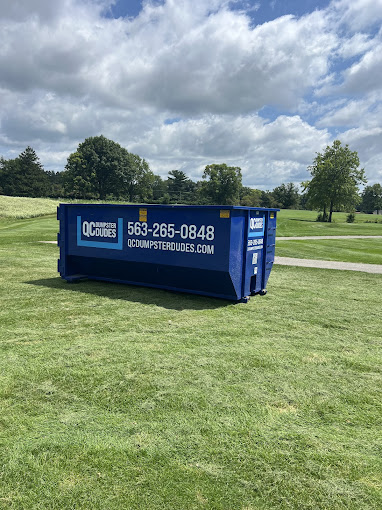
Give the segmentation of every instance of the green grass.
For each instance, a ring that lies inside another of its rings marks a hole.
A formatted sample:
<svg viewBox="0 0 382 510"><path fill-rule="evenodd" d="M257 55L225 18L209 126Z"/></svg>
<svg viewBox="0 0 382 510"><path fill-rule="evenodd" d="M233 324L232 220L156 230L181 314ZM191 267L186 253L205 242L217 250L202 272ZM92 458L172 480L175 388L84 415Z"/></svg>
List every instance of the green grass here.
<svg viewBox="0 0 382 510"><path fill-rule="evenodd" d="M73 203L77 202L84 203L105 203L105 201L97 200L88 200L58 199L40 198L18 197L13 197L0 195L0 219L8 218L15 219L22 219L33 218L48 215L56 214L57 206L61 203ZM107 203L121 203L114 201L107 201Z"/></svg>
<svg viewBox="0 0 382 510"><path fill-rule="evenodd" d="M276 248L276 256L328 260L372 264L382 264L382 239L377 238L375 239L364 239L302 240L284 241L286 240L277 241Z"/></svg>
<svg viewBox="0 0 382 510"><path fill-rule="evenodd" d="M382 235L382 217L373 215L361 214L356 214L356 223L346 223L346 213L333 213L333 223L328 223L316 222L317 211L293 210L288 210L284 209L278 213L277 222L277 236L299 236L344 235ZM379 223L366 223L366 221L375 221L378 219Z"/></svg>
<svg viewBox="0 0 382 510"><path fill-rule="evenodd" d="M12 218L16 219L37 217L45 215L53 214L55 213L60 202L59 200L41 198L15 197L0 195L0 218Z"/></svg>
<svg viewBox="0 0 382 510"><path fill-rule="evenodd" d="M37 240L55 238L57 224L51 216L38 219L0 220L0 292L2 297L0 353L0 509L179 509L355 509L378 509L382 508L381 373L381 275L274 266L266 296L252 298L248 304L235 305L218 300L130 286L92 282L69 285L56 275L57 247L39 244Z"/></svg>
<svg viewBox="0 0 382 510"><path fill-rule="evenodd" d="M317 211L293 210L282 210L278 213L277 224L277 236L338 235L382 235L382 217L377 217L373 215L359 214L355 214L356 222L352 224L346 223L346 219L347 213L333 213L333 223L320 223L315 221L317 215ZM55 214L57 207L60 202L74 202L67 199L57 200L42 198L11 197L0 195L0 218L11 218L16 219L37 217L45 215ZM102 201L82 200L80 202L93 203L102 203ZM365 223L374 221L379 221L379 223Z"/></svg>

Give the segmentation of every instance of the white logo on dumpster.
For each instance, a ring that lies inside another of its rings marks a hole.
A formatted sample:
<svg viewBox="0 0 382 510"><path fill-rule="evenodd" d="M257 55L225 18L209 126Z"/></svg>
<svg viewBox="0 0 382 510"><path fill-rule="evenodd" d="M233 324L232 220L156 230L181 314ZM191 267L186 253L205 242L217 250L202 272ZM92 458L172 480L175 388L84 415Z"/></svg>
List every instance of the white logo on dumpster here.
<svg viewBox="0 0 382 510"><path fill-rule="evenodd" d="M263 229L264 218L262 217L253 217L251 218L250 219L250 230L254 230Z"/></svg>
<svg viewBox="0 0 382 510"><path fill-rule="evenodd" d="M82 234L87 237L95 237L116 238L117 236L117 228L116 223L97 222L91 221L92 222L84 221L82 224Z"/></svg>
<svg viewBox="0 0 382 510"><path fill-rule="evenodd" d="M122 250L123 246L123 218L118 218L117 222L97 221L82 221L81 216L77 216L77 246L92 248L100 248Z"/></svg>

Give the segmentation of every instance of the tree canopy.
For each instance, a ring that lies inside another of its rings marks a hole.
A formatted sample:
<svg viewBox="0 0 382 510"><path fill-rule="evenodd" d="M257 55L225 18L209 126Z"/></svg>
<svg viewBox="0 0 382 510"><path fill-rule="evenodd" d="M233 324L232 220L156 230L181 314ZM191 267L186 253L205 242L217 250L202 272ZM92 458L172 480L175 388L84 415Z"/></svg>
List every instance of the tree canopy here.
<svg viewBox="0 0 382 510"><path fill-rule="evenodd" d="M365 188L361 196L362 200L361 206L361 210L368 213L376 211L378 215L380 210L382 210L382 188L381 184L377 183L373 185L365 187Z"/></svg>
<svg viewBox="0 0 382 510"><path fill-rule="evenodd" d="M182 202L182 200L188 200L193 192L195 187L195 183L190 179L188 177L184 171L178 170L172 170L168 172L167 187L167 192L169 193L171 200Z"/></svg>
<svg viewBox="0 0 382 510"><path fill-rule="evenodd" d="M281 207L287 209L298 209L300 201L299 189L294 183L290 182L291 183L284 184L284 183L277 187L273 190L273 194L274 198L280 208Z"/></svg>
<svg viewBox="0 0 382 510"><path fill-rule="evenodd" d="M335 140L331 146L327 146L323 154L317 153L313 163L308 169L312 176L311 180L303 183L307 192L308 204L315 209L323 210L325 216L329 209L328 221L331 222L332 218L332 214L334 210L354 210L355 206L359 201L359 190L358 186L362 183L366 182L364 170L359 168L359 159L356 151L350 151L347 144L344 148L339 140Z"/></svg>
<svg viewBox="0 0 382 510"><path fill-rule="evenodd" d="M17 158L9 160L0 159L0 188L3 194L14 196L19 196L40 197L46 195L48 186L48 178L42 166L38 157L32 148L29 145Z"/></svg>
<svg viewBox="0 0 382 510"><path fill-rule="evenodd" d="M129 200L146 200L152 195L152 184L154 180L154 175L150 170L146 161L137 155L130 153L119 144L101 135L88 138L78 146L77 151L69 156L64 176L65 188L66 192L76 197L106 199L107 197L122 198Z"/></svg>
<svg viewBox="0 0 382 510"><path fill-rule="evenodd" d="M242 180L241 169L238 167L230 167L225 164L213 164L205 167L203 175L204 182L202 184L200 192L211 204L234 205L239 203L240 192L242 185Z"/></svg>
<svg viewBox="0 0 382 510"><path fill-rule="evenodd" d="M170 204L171 203L225 205L241 205L250 207L315 208L323 211L323 216L330 219L334 210L354 210L356 204L363 200L357 209L367 212L382 211L382 184L366 186L360 198L358 191L359 183L366 182L363 169L359 169L358 153L351 151L337 140L321 154L317 153L313 163L309 168L312 178L304 183L305 193L300 195L298 186L290 182L266 191L243 186L241 169L224 163L206 165L202 178L194 183L183 170L170 170L166 179L154 174L145 160L139 156L129 152L119 144L101 135L85 139L69 157L64 171L45 171L34 149L28 146L17 158L8 160L0 156L0 194L19 196L94 199Z"/></svg>

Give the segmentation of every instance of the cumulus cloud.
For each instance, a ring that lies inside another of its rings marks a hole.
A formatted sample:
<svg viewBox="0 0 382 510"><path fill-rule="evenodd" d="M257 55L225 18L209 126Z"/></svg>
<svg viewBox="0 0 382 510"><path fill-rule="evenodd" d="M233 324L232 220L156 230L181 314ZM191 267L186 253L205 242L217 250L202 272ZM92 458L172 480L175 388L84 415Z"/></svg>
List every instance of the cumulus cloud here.
<svg viewBox="0 0 382 510"><path fill-rule="evenodd" d="M362 54L371 49L374 43L372 38L367 34L358 32L353 36L349 39L345 39L342 43L338 50L338 55L344 59L348 59Z"/></svg>
<svg viewBox="0 0 382 510"><path fill-rule="evenodd" d="M6 157L31 143L49 168L63 169L67 155L86 137L103 134L148 159L154 171L165 175L168 170L180 168L199 179L205 164L221 161L242 166L245 184L267 188L285 182L302 180L315 152L343 133L361 153L376 179L380 175L376 165L380 151L376 129L380 126L376 113L381 100L381 34L376 32L376 20L382 19L382 0L335 0L328 7L299 17L289 15L255 26L250 15L262 8L262 4L250 2L240 10L232 10L229 0L168 0L160 3L145 1L139 16L115 19L105 16L114 1L110 0L15 0L0 3L0 151ZM261 116L264 106L273 111L268 120ZM341 133L328 130L341 126Z"/></svg>
<svg viewBox="0 0 382 510"><path fill-rule="evenodd" d="M347 93L355 93L376 91L381 89L382 77L382 42L364 54L361 59L344 72L344 82L341 88Z"/></svg>
<svg viewBox="0 0 382 510"><path fill-rule="evenodd" d="M354 32L358 32L367 29L371 27L380 25L382 18L382 0L338 0L332 3L332 7L335 14L335 18L341 23L347 25L348 28Z"/></svg>
<svg viewBox="0 0 382 510"><path fill-rule="evenodd" d="M182 0L168 0L164 5L154 6L148 3L138 17L132 20L113 20L102 18L84 4L65 0L64 14L49 24L43 24L38 16L11 23L5 19L1 24L3 43L0 50L1 85L21 90L45 89L78 97L89 95L107 105L128 108L135 104L152 106L185 114L205 112L226 113L256 110L267 104L274 104L289 108L295 105L297 97L327 72L329 56L336 44L336 37L326 31L322 13L316 12L298 19L286 16L254 28L250 28L250 19L246 14L230 11L221 1L209 2Z"/></svg>
<svg viewBox="0 0 382 510"><path fill-rule="evenodd" d="M196 179L200 176L206 164L224 162L242 167L243 180L248 185L264 189L275 186L279 183L291 180L298 183L307 177L306 168L311 163L315 152L321 150L329 142L330 136L326 130L317 130L298 117L279 116L274 122L268 122L257 115L243 116L212 115L156 127L147 133L145 140L131 144L131 151L146 154L153 167L157 168L163 174L174 168L180 168ZM170 156L162 159L163 146Z"/></svg>
<svg viewBox="0 0 382 510"><path fill-rule="evenodd" d="M337 107L333 107L327 110L317 123L318 127L346 127L361 126L366 123L371 126L379 125L381 117L381 108L382 92L376 92L363 97L363 99L344 100L337 104Z"/></svg>

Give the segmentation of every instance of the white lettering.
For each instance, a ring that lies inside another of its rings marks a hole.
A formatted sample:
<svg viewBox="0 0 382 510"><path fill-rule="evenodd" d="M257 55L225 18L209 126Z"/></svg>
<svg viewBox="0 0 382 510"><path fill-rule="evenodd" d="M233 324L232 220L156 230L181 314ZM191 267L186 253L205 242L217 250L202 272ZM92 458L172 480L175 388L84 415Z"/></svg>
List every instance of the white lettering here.
<svg viewBox="0 0 382 510"><path fill-rule="evenodd" d="M116 223L96 222L92 222L84 221L82 224L82 234L87 237L94 237L113 238L117 238L117 232Z"/></svg>

